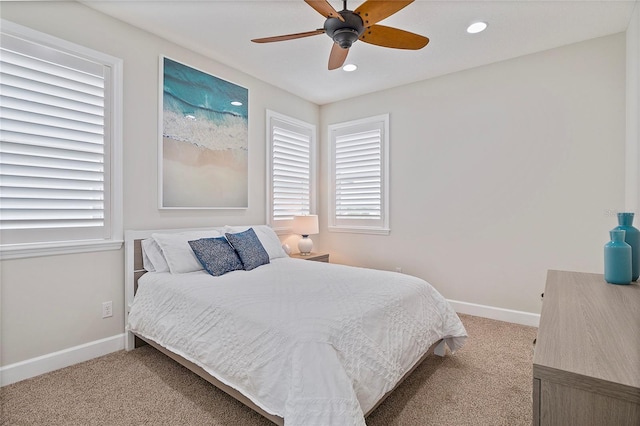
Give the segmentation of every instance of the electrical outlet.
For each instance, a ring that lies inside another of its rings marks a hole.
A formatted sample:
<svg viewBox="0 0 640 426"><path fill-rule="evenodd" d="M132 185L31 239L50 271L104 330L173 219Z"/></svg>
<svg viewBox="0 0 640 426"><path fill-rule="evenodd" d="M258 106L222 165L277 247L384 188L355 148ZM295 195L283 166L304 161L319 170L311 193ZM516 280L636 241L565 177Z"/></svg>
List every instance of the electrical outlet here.
<svg viewBox="0 0 640 426"><path fill-rule="evenodd" d="M396 267L395 270L396 272L401 273L402 273L402 268L400 267Z"/></svg>
<svg viewBox="0 0 640 426"><path fill-rule="evenodd" d="M107 301L109 302L103 302L102 305L102 318L106 318L111 317L113 316L113 312L112 301Z"/></svg>

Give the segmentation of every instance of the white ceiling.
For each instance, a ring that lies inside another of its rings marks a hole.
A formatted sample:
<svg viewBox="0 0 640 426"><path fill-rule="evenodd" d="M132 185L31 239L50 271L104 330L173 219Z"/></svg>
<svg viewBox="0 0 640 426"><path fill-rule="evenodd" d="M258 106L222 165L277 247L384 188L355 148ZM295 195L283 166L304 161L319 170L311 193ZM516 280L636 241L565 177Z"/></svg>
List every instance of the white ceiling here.
<svg viewBox="0 0 640 426"><path fill-rule="evenodd" d="M323 26L325 18L301 0L225 0L174 1L126 0L85 0L88 6L212 58L320 105L425 79L585 40L626 31L636 1L582 1L503 0L499 1L440 1L418 0L380 23L430 37L430 42L424 49L413 51L392 49L356 42L350 50L347 61L359 65L358 71L348 73L341 70L327 71L327 64L332 40L324 34L288 41L264 44L251 43L250 39L315 30ZM480 20L488 22L488 30L476 35L468 35L465 30L470 23ZM362 0L348 1L348 9L353 10L361 4ZM329 0L336 10L342 10L342 1Z"/></svg>

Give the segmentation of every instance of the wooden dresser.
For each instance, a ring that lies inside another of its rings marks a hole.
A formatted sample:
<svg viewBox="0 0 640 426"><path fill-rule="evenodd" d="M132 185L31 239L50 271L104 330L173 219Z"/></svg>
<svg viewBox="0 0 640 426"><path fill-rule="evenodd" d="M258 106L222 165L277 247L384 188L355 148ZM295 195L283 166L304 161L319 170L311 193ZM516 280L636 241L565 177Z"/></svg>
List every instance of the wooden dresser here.
<svg viewBox="0 0 640 426"><path fill-rule="evenodd" d="M540 323L533 359L533 415L534 425L570 426L640 426L640 287L636 282L629 285L614 285L605 283L603 275L552 270L548 272Z"/></svg>

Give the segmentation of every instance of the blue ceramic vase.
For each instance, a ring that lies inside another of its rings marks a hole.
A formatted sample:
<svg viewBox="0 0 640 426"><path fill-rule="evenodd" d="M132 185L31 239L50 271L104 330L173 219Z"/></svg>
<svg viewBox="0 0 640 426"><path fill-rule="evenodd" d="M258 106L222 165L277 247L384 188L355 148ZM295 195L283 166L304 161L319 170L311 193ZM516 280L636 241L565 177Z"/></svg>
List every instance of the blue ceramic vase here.
<svg viewBox="0 0 640 426"><path fill-rule="evenodd" d="M632 225L634 217L634 213L626 212L617 214L619 226L616 227L615 230L625 230L625 242L631 246L632 250L632 281L637 281L640 275L640 231Z"/></svg>
<svg viewBox="0 0 640 426"><path fill-rule="evenodd" d="M604 277L606 282L613 284L630 284L632 276L632 247L624 241L625 237L625 230L612 229L610 232L611 241L604 245Z"/></svg>

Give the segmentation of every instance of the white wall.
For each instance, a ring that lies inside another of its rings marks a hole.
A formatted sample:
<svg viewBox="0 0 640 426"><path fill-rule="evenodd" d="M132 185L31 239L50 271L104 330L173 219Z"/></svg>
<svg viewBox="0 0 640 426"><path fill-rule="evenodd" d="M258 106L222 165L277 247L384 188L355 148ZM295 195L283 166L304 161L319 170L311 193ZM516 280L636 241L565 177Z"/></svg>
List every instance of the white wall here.
<svg viewBox="0 0 640 426"><path fill-rule="evenodd" d="M265 222L265 112L267 108L313 123L319 122L319 107L229 67L106 16L75 2L2 2L2 18L122 58L124 64L124 229L170 228ZM158 211L157 203L158 94L158 59L161 54L249 88L249 208L245 210ZM124 251L116 251L1 261L1 336L0 365L7 365L123 333L123 309ZM113 318L101 319L101 303L113 300Z"/></svg>
<svg viewBox="0 0 640 426"><path fill-rule="evenodd" d="M627 64L626 73L627 95L626 99L627 103L626 118L627 116L626 131L626 211L635 211L637 216L636 223L640 221L640 211L638 210L640 197L640 1L637 1L626 34L626 52Z"/></svg>
<svg viewBox="0 0 640 426"><path fill-rule="evenodd" d="M538 314L547 269L557 269L602 272L603 245L608 241L608 231L617 224L615 216L607 212L625 209L625 34L617 34L444 76L321 107L321 130L334 123L390 112L391 184L391 233L388 237L326 232L326 199L322 199L319 247L331 251L332 261L390 270L402 266L404 272L427 279L449 299ZM325 130L321 135L323 160L327 156ZM326 167L322 167L322 182L327 183Z"/></svg>

